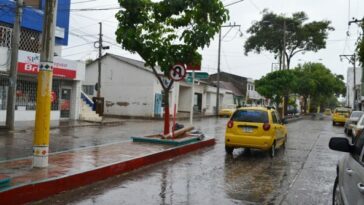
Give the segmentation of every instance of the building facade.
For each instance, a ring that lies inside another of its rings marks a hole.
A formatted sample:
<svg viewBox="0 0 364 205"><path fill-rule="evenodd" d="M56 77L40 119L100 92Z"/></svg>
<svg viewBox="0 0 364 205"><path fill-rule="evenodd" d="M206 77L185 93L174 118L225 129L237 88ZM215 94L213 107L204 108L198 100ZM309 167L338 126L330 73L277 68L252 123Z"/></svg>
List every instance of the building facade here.
<svg viewBox="0 0 364 205"><path fill-rule="evenodd" d="M252 78L248 78L247 80L247 84L246 101L246 105L251 106L263 106L267 105L267 102L266 102L264 97L259 94L255 89L255 84L253 79Z"/></svg>
<svg viewBox="0 0 364 205"><path fill-rule="evenodd" d="M102 70L101 75L101 97L104 97L104 115L128 116L141 117L162 117L164 113L163 110L163 91L162 87L151 69L144 66L144 62L112 54L105 54L101 59ZM216 107L216 87L212 86L207 82L199 81L195 81L194 90L192 94L192 84L185 81L174 82L169 95L170 114L174 114L174 107L176 107L176 113L180 115L184 115L188 116L191 110L193 102L194 113L198 114L207 115L213 114ZM98 78L98 65L96 60L86 66L86 76L82 88L85 93L91 98L96 96L95 86ZM222 88L220 91L220 102L223 106L233 104L233 96L231 91ZM170 81L166 78L163 78L165 82Z"/></svg>
<svg viewBox="0 0 364 205"><path fill-rule="evenodd" d="M362 75L362 68L359 67L355 69L355 90L354 87L354 69L355 68L351 67L349 68L348 68L347 72L346 95L346 106L353 107L351 108L359 110L357 109L363 110L361 100L361 95ZM356 94L356 102L354 101L355 97ZM357 90L356 91L356 92L353 91Z"/></svg>
<svg viewBox="0 0 364 205"><path fill-rule="evenodd" d="M16 92L15 121L26 121L35 119L36 94L38 66L40 60L40 56L39 52L41 39L45 0L25 0L23 9L17 69L18 71L18 76ZM85 67L84 63L61 58L61 47L68 44L69 16L70 0L58 0L57 12L54 61L52 88L51 120L68 119L79 119L80 105L81 81L84 80L85 71ZM10 54L11 38L13 30L12 26L15 20L15 1L5 0L0 0L0 99L0 121L5 121L7 102L8 75L10 63Z"/></svg>

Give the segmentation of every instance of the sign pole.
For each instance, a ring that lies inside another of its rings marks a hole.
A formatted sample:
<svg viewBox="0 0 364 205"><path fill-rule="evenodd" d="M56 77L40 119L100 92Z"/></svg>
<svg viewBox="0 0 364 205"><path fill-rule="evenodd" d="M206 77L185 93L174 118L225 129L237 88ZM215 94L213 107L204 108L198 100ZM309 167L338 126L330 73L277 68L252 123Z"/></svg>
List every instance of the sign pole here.
<svg viewBox="0 0 364 205"><path fill-rule="evenodd" d="M56 18L55 13L55 9L57 4L57 0L48 0L45 4L44 23L43 21L42 45L39 68L37 90L36 109L35 126L33 146L33 167L40 168L48 167L48 157L49 137L50 121L51 99L52 82L53 72L53 54L54 47L55 21Z"/></svg>
<svg viewBox="0 0 364 205"><path fill-rule="evenodd" d="M192 73L192 83L191 90L192 88L191 93L191 103L190 118L190 124L193 125L193 121L194 105L194 86L195 74L195 70L193 70Z"/></svg>

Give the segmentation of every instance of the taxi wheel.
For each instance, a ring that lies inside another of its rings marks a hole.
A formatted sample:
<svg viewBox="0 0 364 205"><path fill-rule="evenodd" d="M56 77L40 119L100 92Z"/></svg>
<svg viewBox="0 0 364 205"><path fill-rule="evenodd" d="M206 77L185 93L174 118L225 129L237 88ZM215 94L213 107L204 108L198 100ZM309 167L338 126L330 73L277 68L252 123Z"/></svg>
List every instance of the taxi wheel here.
<svg viewBox="0 0 364 205"><path fill-rule="evenodd" d="M234 149L234 148L226 146L225 145L225 150L227 154L232 154Z"/></svg>
<svg viewBox="0 0 364 205"><path fill-rule="evenodd" d="M337 124L333 121L332 124L334 126Z"/></svg>
<svg viewBox="0 0 364 205"><path fill-rule="evenodd" d="M283 148L286 148L287 139L287 135L286 134L284 141L282 145Z"/></svg>
<svg viewBox="0 0 364 205"><path fill-rule="evenodd" d="M272 159L275 155L275 150L276 146L275 143L276 145L275 141L274 141L269 152L271 158L272 156Z"/></svg>

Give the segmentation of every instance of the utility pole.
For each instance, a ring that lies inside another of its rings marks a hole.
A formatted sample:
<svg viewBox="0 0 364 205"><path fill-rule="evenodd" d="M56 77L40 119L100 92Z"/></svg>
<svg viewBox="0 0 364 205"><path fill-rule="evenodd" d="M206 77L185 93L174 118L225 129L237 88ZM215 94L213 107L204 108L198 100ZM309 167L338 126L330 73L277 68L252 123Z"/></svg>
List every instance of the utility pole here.
<svg viewBox="0 0 364 205"><path fill-rule="evenodd" d="M97 96L98 98L101 97L101 65L102 49L102 41L103 43L102 36L102 22L99 22L100 31L99 32L98 51L99 50L98 67L98 77L97 92Z"/></svg>
<svg viewBox="0 0 364 205"><path fill-rule="evenodd" d="M282 70L285 70L286 69L285 62L286 61L285 56L286 58L285 54L286 40L286 21L284 18L283 31L283 43L282 47L283 45L282 50Z"/></svg>
<svg viewBox="0 0 364 205"><path fill-rule="evenodd" d="M103 114L104 100L101 96L101 66L102 50L105 49L109 49L109 46L103 46L103 42L102 35L103 37L102 30L102 22L99 22L99 40L93 43L95 48L98 48L99 53L98 60L98 79L96 88L97 92L97 96L94 98L93 99L96 106L96 113L100 115L101 117Z"/></svg>
<svg viewBox="0 0 364 205"><path fill-rule="evenodd" d="M7 97L7 101L6 122L6 127L10 130L14 130L15 112L16 93L17 81L17 74L18 54L20 38L20 29L21 25L22 15L23 0L17 0L16 3L16 12L15 21L13 27L11 42L11 59L10 66L9 81L9 85Z"/></svg>
<svg viewBox="0 0 364 205"><path fill-rule="evenodd" d="M220 86L220 66L221 50L221 29L220 27L219 35L218 52L218 58L217 75L217 82L216 87L217 85L216 98L216 106L215 113L216 117L218 117L219 109L219 102Z"/></svg>
<svg viewBox="0 0 364 205"><path fill-rule="evenodd" d="M191 93L192 91L191 98L192 98L191 101L191 105L190 118L190 122L191 126L193 125L193 121L194 105L194 88L195 74L195 70L193 70L192 73L192 86Z"/></svg>
<svg viewBox="0 0 364 205"><path fill-rule="evenodd" d="M355 53L351 55L340 55L340 59L342 60L342 58L346 58L349 62L353 64L353 79L354 77L353 81L354 99L353 107L355 111L357 108L357 99L356 82L356 55ZM360 106L359 109L360 110L361 110Z"/></svg>
<svg viewBox="0 0 364 205"><path fill-rule="evenodd" d="M52 82L53 72L53 55L55 40L55 34L56 12L57 0L47 0L45 4L41 49L37 88L36 111L35 124L35 128L33 146L33 167L38 168L43 168L48 166L48 157L49 137L50 121L51 99Z"/></svg>
<svg viewBox="0 0 364 205"><path fill-rule="evenodd" d="M239 27L240 30L241 25L237 25L234 23L233 25L229 24L230 25L225 25L221 26L219 33L218 53L218 57L217 74L216 76L217 80L217 84L216 101L216 108L215 113L216 117L218 117L219 109L219 104L220 86L220 71L221 49L221 42L222 40L226 35L226 33L222 39L221 35L221 28L226 27L232 28L237 27Z"/></svg>

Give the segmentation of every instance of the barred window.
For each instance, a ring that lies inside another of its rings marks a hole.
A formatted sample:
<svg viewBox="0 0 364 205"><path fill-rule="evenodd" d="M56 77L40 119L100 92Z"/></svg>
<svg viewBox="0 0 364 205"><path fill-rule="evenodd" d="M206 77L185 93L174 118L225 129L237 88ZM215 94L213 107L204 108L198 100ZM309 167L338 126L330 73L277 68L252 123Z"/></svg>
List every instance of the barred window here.
<svg viewBox="0 0 364 205"><path fill-rule="evenodd" d="M17 82L16 96L15 109L18 110L36 110L36 96L37 82L30 80L19 79ZM5 77L0 80L0 110L6 110L7 106L8 81ZM51 110L59 110L59 95L60 81L56 79L53 79L52 86L52 93L51 98L52 96Z"/></svg>
<svg viewBox="0 0 364 205"><path fill-rule="evenodd" d="M94 94L94 85L82 85L82 88L83 92L90 96L93 96Z"/></svg>
<svg viewBox="0 0 364 205"><path fill-rule="evenodd" d="M20 42L19 49L22 50L31 52L38 53L40 49L40 32L35 31L30 29L22 28L21 27ZM11 44L12 26L11 24L8 24L0 22L0 46L10 48Z"/></svg>

